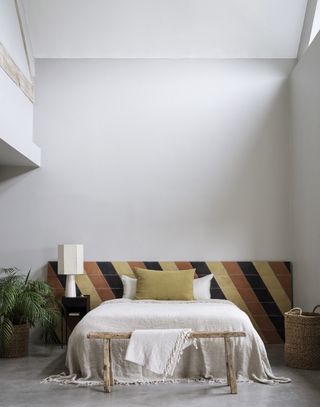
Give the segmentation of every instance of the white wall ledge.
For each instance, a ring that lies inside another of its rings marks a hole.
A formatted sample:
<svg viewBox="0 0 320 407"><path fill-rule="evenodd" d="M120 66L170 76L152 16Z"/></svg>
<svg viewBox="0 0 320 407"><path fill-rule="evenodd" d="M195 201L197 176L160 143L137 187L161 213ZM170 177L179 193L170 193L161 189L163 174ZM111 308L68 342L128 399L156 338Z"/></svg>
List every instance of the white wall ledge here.
<svg viewBox="0 0 320 407"><path fill-rule="evenodd" d="M41 161L41 150L37 145L33 143L29 143L28 146L14 146L7 143L4 139L0 138L0 165L20 166L31 167L39 168Z"/></svg>
<svg viewBox="0 0 320 407"><path fill-rule="evenodd" d="M33 104L1 68L0 71L0 87L1 91L0 96L0 165L18 165L38 167L40 163L41 152L39 147L33 142Z"/></svg>

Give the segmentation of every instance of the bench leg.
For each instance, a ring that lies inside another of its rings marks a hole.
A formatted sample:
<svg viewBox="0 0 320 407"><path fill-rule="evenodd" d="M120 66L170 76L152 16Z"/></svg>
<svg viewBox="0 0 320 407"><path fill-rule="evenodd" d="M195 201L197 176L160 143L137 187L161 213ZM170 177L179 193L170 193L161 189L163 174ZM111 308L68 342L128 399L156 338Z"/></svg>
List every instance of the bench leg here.
<svg viewBox="0 0 320 407"><path fill-rule="evenodd" d="M227 343L227 339L228 338L224 337L225 354L226 367L227 377L227 385L230 386L230 379L229 364L227 356L228 354Z"/></svg>
<svg viewBox="0 0 320 407"><path fill-rule="evenodd" d="M109 347L109 369L110 381L110 385L113 386L114 384L113 374L112 369L112 353L111 355L112 349L112 342L110 338Z"/></svg>
<svg viewBox="0 0 320 407"><path fill-rule="evenodd" d="M110 357L110 339L104 339L104 391L110 394L111 390L111 381L110 372L111 368Z"/></svg>
<svg viewBox="0 0 320 407"><path fill-rule="evenodd" d="M237 386L234 368L233 356L231 350L231 342L229 337L224 337L225 349L226 368L227 370L227 378L228 386L229 384L231 390L231 394L237 394Z"/></svg>

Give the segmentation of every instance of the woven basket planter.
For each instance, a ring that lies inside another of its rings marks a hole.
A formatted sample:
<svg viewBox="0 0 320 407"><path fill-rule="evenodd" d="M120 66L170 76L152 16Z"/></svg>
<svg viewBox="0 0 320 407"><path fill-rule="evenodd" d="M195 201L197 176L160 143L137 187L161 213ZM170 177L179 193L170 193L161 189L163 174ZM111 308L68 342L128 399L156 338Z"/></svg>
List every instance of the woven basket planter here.
<svg viewBox="0 0 320 407"><path fill-rule="evenodd" d="M4 353L0 353L0 358L14 358L26 356L28 354L29 334L29 324L22 324L20 325L14 325L13 335Z"/></svg>
<svg viewBox="0 0 320 407"><path fill-rule="evenodd" d="M320 314L315 312L320 305L317 305L313 310L313 312L302 312L301 308L295 308L285 313L285 361L288 366L303 369L320 369Z"/></svg>

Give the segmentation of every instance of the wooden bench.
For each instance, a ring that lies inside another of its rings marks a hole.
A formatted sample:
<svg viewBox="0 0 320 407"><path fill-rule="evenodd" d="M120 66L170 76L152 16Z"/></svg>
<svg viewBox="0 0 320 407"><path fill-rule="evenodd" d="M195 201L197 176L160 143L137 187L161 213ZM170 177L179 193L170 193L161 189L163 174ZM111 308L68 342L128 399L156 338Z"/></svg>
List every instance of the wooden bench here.
<svg viewBox="0 0 320 407"><path fill-rule="evenodd" d="M190 336L193 339L200 339L223 338L225 347L225 355L227 378L227 383L230 388L231 394L237 394L237 387L234 362L234 357L231 346L231 338L238 337L244 337L247 335L243 332L239 331L232 332L232 331L217 332L205 331L193 331ZM117 333L109 332L90 332L86 337L90 339L102 339L104 342L104 391L110 394L113 384L114 384L112 368L112 361L111 354L112 340L121 339L130 339L132 332Z"/></svg>

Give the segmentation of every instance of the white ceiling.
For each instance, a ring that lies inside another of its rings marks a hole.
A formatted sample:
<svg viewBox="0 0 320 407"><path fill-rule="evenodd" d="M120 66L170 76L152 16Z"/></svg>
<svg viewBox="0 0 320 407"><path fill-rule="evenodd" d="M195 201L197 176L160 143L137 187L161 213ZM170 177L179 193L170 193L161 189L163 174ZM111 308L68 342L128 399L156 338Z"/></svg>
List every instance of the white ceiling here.
<svg viewBox="0 0 320 407"><path fill-rule="evenodd" d="M23 0L35 58L190 58L296 58L306 9L307 0Z"/></svg>

